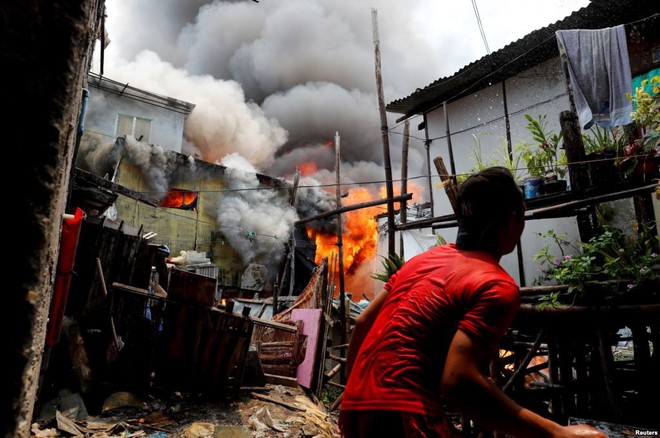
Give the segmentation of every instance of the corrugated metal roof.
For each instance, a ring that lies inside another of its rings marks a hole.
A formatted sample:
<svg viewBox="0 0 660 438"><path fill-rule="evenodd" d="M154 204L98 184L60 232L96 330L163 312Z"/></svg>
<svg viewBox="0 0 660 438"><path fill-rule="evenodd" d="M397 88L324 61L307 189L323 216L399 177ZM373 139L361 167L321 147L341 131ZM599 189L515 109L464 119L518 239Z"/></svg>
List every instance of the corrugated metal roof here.
<svg viewBox="0 0 660 438"><path fill-rule="evenodd" d="M454 101L468 94L476 92L559 55L555 34L556 30L575 29L599 29L633 22L654 15L660 11L660 2L647 0L593 0L589 5L578 10L561 20L532 32L520 39L509 44L503 48L465 66L451 76L439 79L422 89L418 89L407 97L393 101L386 106L386 111L405 115L396 121L398 122L414 115L426 112L445 102Z"/></svg>

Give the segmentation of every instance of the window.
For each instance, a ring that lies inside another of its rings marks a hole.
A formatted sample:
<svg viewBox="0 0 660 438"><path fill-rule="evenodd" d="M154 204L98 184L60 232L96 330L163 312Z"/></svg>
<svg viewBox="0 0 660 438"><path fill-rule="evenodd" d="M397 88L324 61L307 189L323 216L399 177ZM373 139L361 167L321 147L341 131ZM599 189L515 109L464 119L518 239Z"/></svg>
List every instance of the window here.
<svg viewBox="0 0 660 438"><path fill-rule="evenodd" d="M137 139L137 140L149 143L151 126L152 120L140 117L118 114L117 131L117 136L131 135Z"/></svg>
<svg viewBox="0 0 660 438"><path fill-rule="evenodd" d="M159 207L176 208L184 210L195 210L196 208L198 193L191 191L173 188L171 188L164 198L159 203Z"/></svg>

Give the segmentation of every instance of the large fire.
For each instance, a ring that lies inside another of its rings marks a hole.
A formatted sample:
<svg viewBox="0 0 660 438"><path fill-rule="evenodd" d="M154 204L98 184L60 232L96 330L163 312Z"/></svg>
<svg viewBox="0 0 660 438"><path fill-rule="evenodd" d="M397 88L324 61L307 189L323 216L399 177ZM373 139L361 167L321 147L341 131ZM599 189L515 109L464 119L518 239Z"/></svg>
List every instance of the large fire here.
<svg viewBox="0 0 660 438"><path fill-rule="evenodd" d="M353 301L359 301L365 297L369 299L373 298L375 280L370 277L381 265L375 266L376 253L378 238L378 225L376 216L386 213L386 203L381 205L353 210L342 214L342 236L343 262L345 281L345 290L351 294ZM310 228L308 230L308 235L315 240L317 246L316 253L316 263L320 264L325 257L331 264L338 254L337 233L321 233ZM342 206L347 206L366 203L377 199L368 189L361 187L349 189L347 196L342 198ZM336 290L339 292L338 263L334 267ZM418 193L422 191L421 187L409 184L409 192ZM386 198L386 191L384 187L380 190L382 199ZM396 187L395 196L401 191ZM400 208L397 203L394 208Z"/></svg>
<svg viewBox="0 0 660 438"><path fill-rule="evenodd" d="M173 188L163 197L159 203L159 207L164 207L177 208L189 210L194 210L196 207L196 203L198 194L195 192Z"/></svg>

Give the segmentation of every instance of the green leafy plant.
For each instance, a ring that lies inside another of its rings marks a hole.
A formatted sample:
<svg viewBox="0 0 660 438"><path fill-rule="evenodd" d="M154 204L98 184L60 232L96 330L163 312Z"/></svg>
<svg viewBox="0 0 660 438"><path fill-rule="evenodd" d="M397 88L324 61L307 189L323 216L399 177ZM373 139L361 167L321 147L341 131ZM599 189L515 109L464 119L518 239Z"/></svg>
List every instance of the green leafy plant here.
<svg viewBox="0 0 660 438"><path fill-rule="evenodd" d="M470 159L474 161L474 164L467 173L457 174L457 180L459 184L465 181L469 175L470 175L493 165L491 160L484 158L480 139L477 135L473 134L472 135L474 146L472 150Z"/></svg>
<svg viewBox="0 0 660 438"><path fill-rule="evenodd" d="M611 297L639 290L651 282L660 280L660 259L659 255L660 240L655 232L655 225L635 226L632 234L627 236L619 229L604 225L602 231L587 242L572 243L566 240L566 236L557 234L552 230L538 235L555 243L562 254L556 256L550 252L548 245L534 256L534 260L541 260L543 269L540 277L535 280L536 285L549 284L566 285L568 290L553 292L540 298L542 305L556 305L562 302L573 301L588 289L596 287L603 293Z"/></svg>
<svg viewBox="0 0 660 438"><path fill-rule="evenodd" d="M619 155L626 143L624 136L615 137L612 132L595 124L589 130L589 132L583 132L582 136L585 152L587 155L592 154L604 154L609 152L615 155Z"/></svg>
<svg viewBox="0 0 660 438"><path fill-rule="evenodd" d="M521 181L522 177L523 165L522 166L524 147L520 143L512 146L511 154L509 154L507 141L503 140L503 148L499 149L495 152L499 158L498 163L501 162L503 167L508 168L516 181Z"/></svg>
<svg viewBox="0 0 660 438"><path fill-rule="evenodd" d="M643 80L640 86L636 87L634 96L627 92L627 97L634 105L634 109L631 114L633 119L645 132L643 139L644 146L647 150L660 148L660 76L656 75L651 78L651 92L646 91L646 86L650 80L647 79Z"/></svg>
<svg viewBox="0 0 660 438"><path fill-rule="evenodd" d="M382 260L381 262L383 269L383 271L372 274L370 278L384 282L387 282L391 276L398 271L405 262L404 258L394 253L387 256L388 257L381 256Z"/></svg>
<svg viewBox="0 0 660 438"><path fill-rule="evenodd" d="M472 151L472 159L475 163L473 167L465 174L456 175L458 182L461 183L471 174L475 173L485 168L495 166L502 166L508 168L517 181L522 180L522 155L524 151L523 146L519 144L513 146L511 155L509 156L507 140L503 139L501 148L496 149L491 155L484 157L480 140L477 136L473 134L473 138L475 145Z"/></svg>
<svg viewBox="0 0 660 438"><path fill-rule="evenodd" d="M321 391L320 398L326 408L329 408L332 404L341 394L343 392L341 388L336 387L328 385L325 385Z"/></svg>
<svg viewBox="0 0 660 438"><path fill-rule="evenodd" d="M563 179L566 174L566 156L564 151L560 149L562 134L556 134L547 131L547 121L545 115L539 115L537 119L527 114L524 115L528 122L527 128L536 144L521 143L522 158L525 162L527 166L527 170L530 176L538 178L544 178L549 174L555 174L559 179Z"/></svg>

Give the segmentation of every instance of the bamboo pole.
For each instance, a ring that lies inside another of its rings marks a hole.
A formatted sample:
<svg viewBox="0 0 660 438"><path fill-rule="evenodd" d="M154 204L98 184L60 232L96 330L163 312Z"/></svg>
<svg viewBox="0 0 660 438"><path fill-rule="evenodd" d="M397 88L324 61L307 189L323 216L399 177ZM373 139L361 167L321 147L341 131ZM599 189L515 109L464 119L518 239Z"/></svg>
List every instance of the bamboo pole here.
<svg viewBox="0 0 660 438"><path fill-rule="evenodd" d="M455 164L451 139L451 134L449 126L448 109L446 100L443 104L444 116L445 118L446 136L449 156L451 172L452 176L452 180L455 185L457 185Z"/></svg>
<svg viewBox="0 0 660 438"><path fill-rule="evenodd" d="M409 142L409 119L406 119L404 126L402 154L401 177L401 190L400 192L402 195L407 193L408 158ZM403 224L407 223L407 203L403 200L400 204L400 223ZM401 258L405 258L403 233L400 233L400 244L399 253Z"/></svg>
<svg viewBox="0 0 660 438"><path fill-rule="evenodd" d="M332 216L359 209L366 208L391 202L397 202L406 201L412 199L412 194L406 193L406 194L394 197L390 199L384 199L342 207L341 208L305 218L298 221L294 222L295 226Z"/></svg>
<svg viewBox="0 0 660 438"><path fill-rule="evenodd" d="M453 179L449 176L445 165L442 157L438 156L433 161L437 172L441 180L444 184L444 188L448 198L455 214L457 210L458 189Z"/></svg>
<svg viewBox="0 0 660 438"><path fill-rule="evenodd" d="M373 37L375 57L375 70L377 86L379 107L380 111L381 131L383 146L384 162L386 182L386 192L388 200L387 206L388 228L388 255L395 255L395 229L393 196L392 173L390 158L390 154L387 119L383 93L380 59L380 54L377 19L377 12L375 8L372 8L372 15Z"/></svg>

